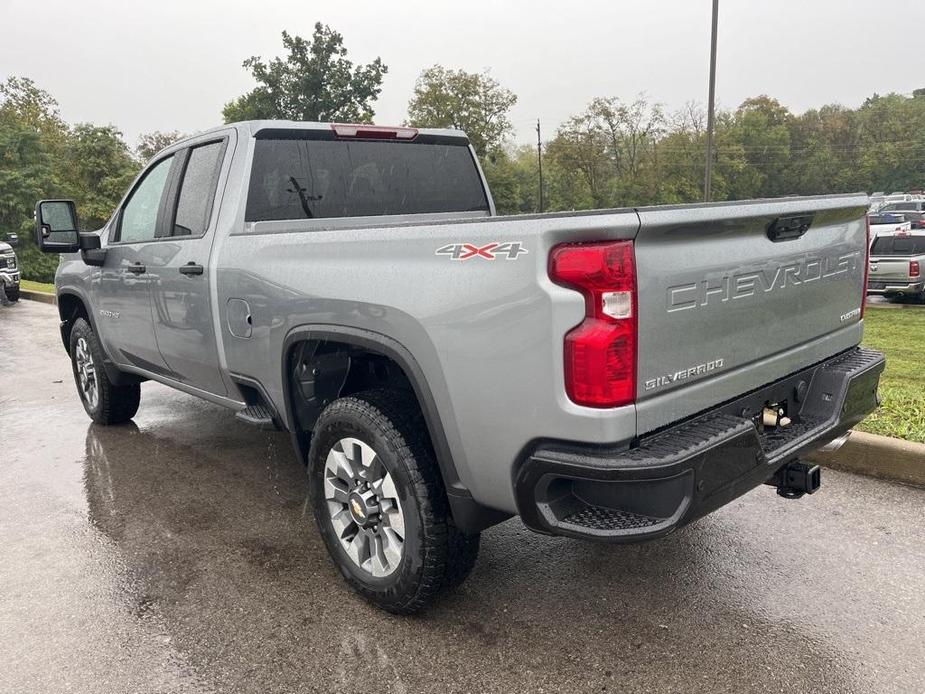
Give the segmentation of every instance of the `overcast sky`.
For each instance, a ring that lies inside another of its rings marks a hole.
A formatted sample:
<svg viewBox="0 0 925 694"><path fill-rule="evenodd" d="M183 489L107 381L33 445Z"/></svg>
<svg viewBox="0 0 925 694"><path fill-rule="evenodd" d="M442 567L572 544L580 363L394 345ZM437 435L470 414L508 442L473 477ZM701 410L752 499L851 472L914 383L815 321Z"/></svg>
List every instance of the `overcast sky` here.
<svg viewBox="0 0 925 694"><path fill-rule="evenodd" d="M130 0L0 0L0 80L12 74L31 77L59 101L62 115L69 122L113 123L133 145L140 133L155 130L197 131L220 123L223 104L254 86L240 62L251 55L272 56L282 53L281 30L309 37L317 20L343 33L350 58L361 63L380 56L389 67L375 111L379 124L401 123L416 75L432 63L474 71L487 70L520 98L512 114L518 141L530 141L537 116L550 137L558 123L599 95L630 99L640 91L674 111L690 100L706 102L711 0L605 0L561 2L506 0L448 2L412 0L328 2L305 0L161 0L143 3ZM925 85L925 0L720 0L717 99L722 106L733 107L749 96L769 93L797 112L834 101L854 107L873 92L908 92Z"/></svg>

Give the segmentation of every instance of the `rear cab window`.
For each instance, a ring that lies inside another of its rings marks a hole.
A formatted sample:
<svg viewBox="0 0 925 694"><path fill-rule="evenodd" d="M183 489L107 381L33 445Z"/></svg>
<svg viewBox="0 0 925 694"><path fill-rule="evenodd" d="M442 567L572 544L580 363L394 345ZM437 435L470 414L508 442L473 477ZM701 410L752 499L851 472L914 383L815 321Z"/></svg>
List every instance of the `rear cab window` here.
<svg viewBox="0 0 925 694"><path fill-rule="evenodd" d="M871 248L871 256L906 256L925 255L925 236L884 236L877 238Z"/></svg>
<svg viewBox="0 0 925 694"><path fill-rule="evenodd" d="M337 139L333 132L321 130L267 130L257 133L245 217L248 222L461 212L489 212L488 199L474 158L464 137L421 135L411 141L348 139Z"/></svg>

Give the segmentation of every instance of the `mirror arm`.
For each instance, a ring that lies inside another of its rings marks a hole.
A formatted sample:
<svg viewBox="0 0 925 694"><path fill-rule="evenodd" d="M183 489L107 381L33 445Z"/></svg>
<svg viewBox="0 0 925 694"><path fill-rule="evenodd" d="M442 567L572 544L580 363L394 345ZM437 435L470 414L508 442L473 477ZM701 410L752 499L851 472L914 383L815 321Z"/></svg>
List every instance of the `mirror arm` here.
<svg viewBox="0 0 925 694"><path fill-rule="evenodd" d="M81 250L93 250L101 248L101 243L100 234L93 232L79 232L79 246Z"/></svg>
<svg viewBox="0 0 925 694"><path fill-rule="evenodd" d="M90 266L101 266L104 264L107 252L105 248L101 248L101 241L99 233L91 233L81 232L79 235L79 243L81 251L81 255L84 263Z"/></svg>
<svg viewBox="0 0 925 694"><path fill-rule="evenodd" d="M94 249L85 249L80 252L83 260L86 265L99 267L104 265L106 257L107 250L102 248L98 248Z"/></svg>

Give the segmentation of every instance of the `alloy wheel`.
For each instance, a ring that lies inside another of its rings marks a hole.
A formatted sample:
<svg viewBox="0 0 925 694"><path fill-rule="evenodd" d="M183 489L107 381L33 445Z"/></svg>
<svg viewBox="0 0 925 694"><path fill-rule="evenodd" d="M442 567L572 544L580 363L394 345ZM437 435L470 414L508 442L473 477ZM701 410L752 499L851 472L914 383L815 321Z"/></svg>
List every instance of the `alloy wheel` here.
<svg viewBox="0 0 925 694"><path fill-rule="evenodd" d="M397 569L402 559L405 536L405 519L394 480L372 447L359 439L348 437L341 439L334 444L326 457L324 473L324 493L332 526L341 546L356 566L377 578L388 576Z"/></svg>
<svg viewBox="0 0 925 694"><path fill-rule="evenodd" d="M99 386L96 369L88 343L84 337L80 337L76 342L75 360L80 392L88 406L93 410L97 407L99 400Z"/></svg>

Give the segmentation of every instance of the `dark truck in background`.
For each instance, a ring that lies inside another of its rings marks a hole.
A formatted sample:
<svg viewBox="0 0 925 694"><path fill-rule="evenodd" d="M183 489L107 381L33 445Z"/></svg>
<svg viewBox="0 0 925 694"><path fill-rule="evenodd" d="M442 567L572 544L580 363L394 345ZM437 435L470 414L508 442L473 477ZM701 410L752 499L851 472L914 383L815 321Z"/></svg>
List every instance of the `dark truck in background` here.
<svg viewBox="0 0 925 694"><path fill-rule="evenodd" d="M14 234L7 234L0 239L0 285L7 299L12 302L18 301L20 297L20 288L21 274L14 249L19 243L18 236Z"/></svg>
<svg viewBox="0 0 925 694"><path fill-rule="evenodd" d="M474 152L461 131L262 121L225 126L171 145L147 164L103 230L79 233L72 201L42 201L36 207L37 241L46 252L64 253L55 279L63 340L86 413L99 424L121 423L136 414L142 381L154 380L234 410L242 423L288 430L298 458L307 464L315 521L337 567L354 590L388 611L407 613L422 609L443 589L461 582L475 563L481 530L515 515L536 532L613 542L657 539L765 482L790 499L817 491L820 471L800 458L821 446L837 446L851 427L876 407L883 356L861 346L867 265L866 194L498 217Z"/></svg>

